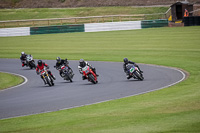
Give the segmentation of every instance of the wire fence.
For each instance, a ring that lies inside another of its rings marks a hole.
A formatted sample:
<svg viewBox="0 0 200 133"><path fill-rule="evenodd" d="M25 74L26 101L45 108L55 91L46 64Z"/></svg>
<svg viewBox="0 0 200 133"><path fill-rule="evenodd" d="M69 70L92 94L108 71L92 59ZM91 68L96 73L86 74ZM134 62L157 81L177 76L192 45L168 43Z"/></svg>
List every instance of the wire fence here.
<svg viewBox="0 0 200 133"><path fill-rule="evenodd" d="M167 19L170 8L166 13L147 14L143 14L127 15L116 15L98 16L80 17L62 18L44 19L38 19L20 20L2 21L0 21L0 28L20 27L26 27L45 26L59 25L74 24L78 24L93 23L97 23L112 22L131 21L151 20L154 19Z"/></svg>

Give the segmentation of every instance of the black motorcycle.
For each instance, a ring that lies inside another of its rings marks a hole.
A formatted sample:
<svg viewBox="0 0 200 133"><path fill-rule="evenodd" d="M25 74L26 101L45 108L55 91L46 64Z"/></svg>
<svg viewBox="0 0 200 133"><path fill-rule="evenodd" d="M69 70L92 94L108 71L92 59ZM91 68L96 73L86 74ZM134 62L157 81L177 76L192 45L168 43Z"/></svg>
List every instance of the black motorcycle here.
<svg viewBox="0 0 200 133"><path fill-rule="evenodd" d="M59 70L60 74L63 79L68 81L73 82L72 80L74 75L71 69L70 69L66 66L65 65L61 65L61 66L55 69Z"/></svg>
<svg viewBox="0 0 200 133"><path fill-rule="evenodd" d="M143 75L139 69L137 69L139 68L133 65L127 65L128 73L129 71L129 76L133 77L135 79L141 80L141 82L144 78Z"/></svg>

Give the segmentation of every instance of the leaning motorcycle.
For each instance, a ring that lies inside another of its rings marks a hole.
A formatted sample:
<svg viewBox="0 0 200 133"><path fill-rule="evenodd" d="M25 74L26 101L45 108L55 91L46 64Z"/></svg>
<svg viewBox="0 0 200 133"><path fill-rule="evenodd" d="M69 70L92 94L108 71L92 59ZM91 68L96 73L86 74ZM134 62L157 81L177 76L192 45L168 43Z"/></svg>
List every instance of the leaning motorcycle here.
<svg viewBox="0 0 200 133"><path fill-rule="evenodd" d="M26 60L26 66L29 67L30 67L30 69L36 68L35 61L34 61L32 56L31 55L27 55Z"/></svg>
<svg viewBox="0 0 200 133"><path fill-rule="evenodd" d="M129 75L135 79L141 80L141 82L144 78L141 72L138 68L139 67L137 67L133 65L128 65L127 68L129 72Z"/></svg>
<svg viewBox="0 0 200 133"><path fill-rule="evenodd" d="M47 68L45 68L41 71L41 75L43 79L45 82L46 83L50 86L54 86L54 83L52 78L49 74L47 70Z"/></svg>
<svg viewBox="0 0 200 133"><path fill-rule="evenodd" d="M83 68L82 69L83 74L88 80L89 81L95 84L98 83L96 74L92 71L92 68L91 70L89 66L86 66Z"/></svg>
<svg viewBox="0 0 200 133"><path fill-rule="evenodd" d="M70 70L67 66L63 65L62 64L59 68L58 66L58 69L62 78L65 80L67 80L71 82L73 82L72 79L73 79L73 75L72 70Z"/></svg>

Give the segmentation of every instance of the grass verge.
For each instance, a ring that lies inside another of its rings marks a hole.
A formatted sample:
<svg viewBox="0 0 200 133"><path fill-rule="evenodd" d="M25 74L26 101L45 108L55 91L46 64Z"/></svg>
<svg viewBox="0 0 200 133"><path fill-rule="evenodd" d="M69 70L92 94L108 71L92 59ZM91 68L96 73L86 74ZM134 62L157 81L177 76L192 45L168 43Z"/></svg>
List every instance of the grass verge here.
<svg viewBox="0 0 200 133"><path fill-rule="evenodd" d="M25 9L0 9L0 21L9 20L15 20L34 19L39 19L56 18L64 18L75 17L94 16L115 15L124 14L124 15L143 14L161 13L165 13L168 9L170 7L146 7L142 8L138 7L125 7L121 6L123 7L91 7L71 8L45 8Z"/></svg>
<svg viewBox="0 0 200 133"><path fill-rule="evenodd" d="M131 132L144 133L153 133L160 132L164 133L179 132L199 132L200 117L200 81L200 71L199 67L200 63L200 27L194 27L162 28L144 29L140 30L122 31L103 32L93 33L71 33L63 34L37 35L22 37L12 37L0 38L1 45L0 58L19 58L20 52L23 51L30 53L37 59L54 59L58 56L72 60L79 60L81 57L87 60L108 61L122 61L124 57L128 57L129 59L139 63L154 64L182 68L190 73L190 77L186 80L174 86L165 89L137 96L115 100L103 103L50 113L0 120L0 132L38 132L36 133L55 132L63 133L65 132L86 133L90 132L95 133L100 133L104 132L113 133Z"/></svg>
<svg viewBox="0 0 200 133"><path fill-rule="evenodd" d="M24 81L23 78L22 78L18 76L6 73L4 73L0 72L0 90L2 90L10 87L15 86L23 82Z"/></svg>

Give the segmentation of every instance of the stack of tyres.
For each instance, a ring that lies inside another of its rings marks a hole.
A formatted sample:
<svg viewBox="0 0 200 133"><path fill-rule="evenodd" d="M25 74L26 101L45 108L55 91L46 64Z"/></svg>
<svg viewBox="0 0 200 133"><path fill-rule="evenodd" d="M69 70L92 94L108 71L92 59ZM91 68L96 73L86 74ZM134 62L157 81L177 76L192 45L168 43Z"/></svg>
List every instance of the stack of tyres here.
<svg viewBox="0 0 200 133"><path fill-rule="evenodd" d="M200 26L200 16L194 16L194 25L196 26Z"/></svg>
<svg viewBox="0 0 200 133"><path fill-rule="evenodd" d="M184 17L184 26L189 26L189 17Z"/></svg>
<svg viewBox="0 0 200 133"><path fill-rule="evenodd" d="M184 26L200 26L200 16L191 16L189 17L184 17Z"/></svg>
<svg viewBox="0 0 200 133"><path fill-rule="evenodd" d="M190 17L189 18L189 26L194 26L194 17L192 16Z"/></svg>

